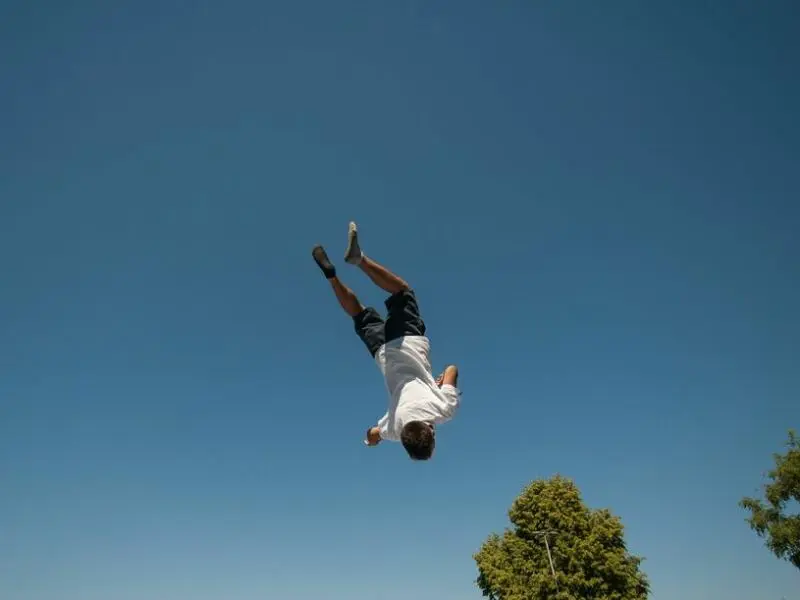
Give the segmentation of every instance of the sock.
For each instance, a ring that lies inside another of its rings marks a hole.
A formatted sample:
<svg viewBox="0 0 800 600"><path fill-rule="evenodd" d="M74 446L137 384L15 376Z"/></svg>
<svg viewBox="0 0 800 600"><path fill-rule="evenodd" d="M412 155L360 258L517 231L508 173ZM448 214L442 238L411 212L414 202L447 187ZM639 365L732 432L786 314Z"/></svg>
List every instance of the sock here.
<svg viewBox="0 0 800 600"><path fill-rule="evenodd" d="M329 259L323 247L318 245L312 250L312 256L319 268L320 268L327 279L331 279L337 276L335 267Z"/></svg>

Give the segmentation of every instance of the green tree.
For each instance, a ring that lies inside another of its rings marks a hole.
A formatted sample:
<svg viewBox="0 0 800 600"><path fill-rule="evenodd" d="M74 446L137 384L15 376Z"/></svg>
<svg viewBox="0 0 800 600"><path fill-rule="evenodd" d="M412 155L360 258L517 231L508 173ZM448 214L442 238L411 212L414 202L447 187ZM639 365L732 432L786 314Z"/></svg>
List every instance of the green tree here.
<svg viewBox="0 0 800 600"><path fill-rule="evenodd" d="M492 600L638 600L647 598L649 591L648 579L640 570L641 558L628 554L623 537L622 521L606 509L592 510L585 505L577 487L571 480L557 476L548 480L537 480L527 486L514 502L508 514L513 527L506 529L502 535L492 533L474 557L478 568L477 583L484 595Z"/></svg>
<svg viewBox="0 0 800 600"><path fill-rule="evenodd" d="M750 512L750 516L746 519L752 529L761 537L765 539L765 544L778 558L787 560L800 570L800 514L789 514L788 509L791 501L800 502L800 441L793 430L790 429L786 454L774 454L775 468L769 471L767 475L770 482L764 485L766 502L745 496L740 502L740 506Z"/></svg>

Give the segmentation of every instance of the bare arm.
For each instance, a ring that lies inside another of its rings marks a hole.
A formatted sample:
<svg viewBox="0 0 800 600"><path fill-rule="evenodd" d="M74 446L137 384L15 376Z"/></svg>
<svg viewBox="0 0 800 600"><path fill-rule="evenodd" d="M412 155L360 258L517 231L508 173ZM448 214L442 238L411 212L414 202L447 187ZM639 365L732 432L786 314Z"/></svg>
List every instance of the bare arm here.
<svg viewBox="0 0 800 600"><path fill-rule="evenodd" d="M456 365L448 365L445 369L441 375L436 380L440 388L443 385L450 385L457 388L458 374L458 369Z"/></svg>

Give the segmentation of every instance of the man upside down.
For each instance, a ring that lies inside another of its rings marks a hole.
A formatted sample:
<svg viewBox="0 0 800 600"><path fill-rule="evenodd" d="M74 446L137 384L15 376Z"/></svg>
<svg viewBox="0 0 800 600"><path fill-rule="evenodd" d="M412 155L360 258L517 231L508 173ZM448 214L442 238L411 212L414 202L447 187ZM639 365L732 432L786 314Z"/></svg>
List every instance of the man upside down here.
<svg viewBox="0 0 800 600"><path fill-rule="evenodd" d="M407 282L364 254L359 244L357 225L351 221L349 228L345 262L357 266L379 287L390 295L385 302L387 316L385 320L374 307L364 307L350 288L341 281L323 246L317 244L312 251L312 256L330 284L341 307L353 320L356 332L365 345L383 374L390 399L387 411L376 425L367 430L365 444L375 446L383 440L400 441L412 460L429 460L434 452L436 426L453 419L460 405L460 391L457 386L458 370L455 365L448 366L438 378L434 378L430 362L430 343L414 292Z"/></svg>

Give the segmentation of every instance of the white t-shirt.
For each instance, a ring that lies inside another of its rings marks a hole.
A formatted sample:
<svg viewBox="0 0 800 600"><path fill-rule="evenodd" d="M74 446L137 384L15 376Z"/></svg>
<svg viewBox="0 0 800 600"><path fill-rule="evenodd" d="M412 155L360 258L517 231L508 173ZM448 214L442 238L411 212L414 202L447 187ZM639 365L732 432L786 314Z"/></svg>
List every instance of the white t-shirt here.
<svg viewBox="0 0 800 600"><path fill-rule="evenodd" d="M406 423L417 420L437 424L443 423L453 418L460 404L460 392L456 387L446 384L439 387L434 378L429 358L430 348L429 338L423 336L405 336L384 344L375 355L375 360L384 376L390 398L388 410L377 424L382 440L399 441L401 432Z"/></svg>

